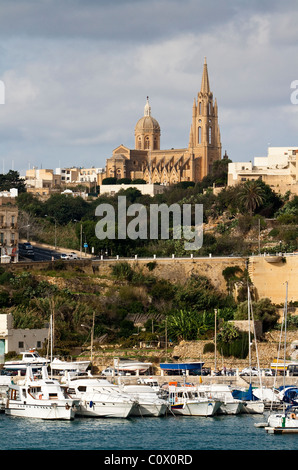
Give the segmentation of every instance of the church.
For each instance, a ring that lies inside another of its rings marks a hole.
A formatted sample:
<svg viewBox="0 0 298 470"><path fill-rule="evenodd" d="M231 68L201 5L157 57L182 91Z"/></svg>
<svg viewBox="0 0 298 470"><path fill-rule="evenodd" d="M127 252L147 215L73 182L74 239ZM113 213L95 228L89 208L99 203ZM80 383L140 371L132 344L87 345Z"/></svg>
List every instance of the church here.
<svg viewBox="0 0 298 470"><path fill-rule="evenodd" d="M210 89L209 79L206 58L205 59L202 76L201 88L193 102L188 148L161 150L160 145L161 130L159 123L152 115L148 96L144 109L144 115L137 122L135 128L135 149L130 149L121 145L114 150L111 158L107 158L105 171L99 175L99 186L105 178L114 178L118 179L127 178L134 180L142 179L148 183L170 185L185 181L199 182L210 172L213 162L221 159L222 150L218 120L218 108L216 99L213 99L213 94Z"/></svg>

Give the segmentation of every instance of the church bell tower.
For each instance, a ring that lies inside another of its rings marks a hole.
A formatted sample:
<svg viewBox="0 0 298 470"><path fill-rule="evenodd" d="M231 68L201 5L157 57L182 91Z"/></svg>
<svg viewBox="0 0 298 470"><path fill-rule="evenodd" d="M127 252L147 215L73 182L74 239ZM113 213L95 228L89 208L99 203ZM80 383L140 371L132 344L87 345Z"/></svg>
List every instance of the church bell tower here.
<svg viewBox="0 0 298 470"><path fill-rule="evenodd" d="M194 99L192 114L192 122L190 132L189 146L188 150L191 155L194 162L194 181L199 181L210 172L213 162L221 159L221 154L222 150L220 138L220 132L218 122L218 112L217 101L213 99L213 94L210 89L209 79L206 59L205 57L201 84L201 88L197 96L197 101Z"/></svg>

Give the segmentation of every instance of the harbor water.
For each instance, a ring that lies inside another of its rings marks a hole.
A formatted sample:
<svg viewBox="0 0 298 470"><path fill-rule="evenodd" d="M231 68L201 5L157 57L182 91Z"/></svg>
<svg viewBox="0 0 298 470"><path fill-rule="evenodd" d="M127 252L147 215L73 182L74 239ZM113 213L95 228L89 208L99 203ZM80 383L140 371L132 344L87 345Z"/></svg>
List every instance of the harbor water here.
<svg viewBox="0 0 298 470"><path fill-rule="evenodd" d="M247 415L203 417L182 417L167 416L159 418L98 419L86 418L79 418L72 421L48 421L36 419L10 417L2 413L0 417L0 450L71 450L130 451L161 450L176 451L223 450L298 450L298 434L282 435L276 435L268 434L264 428L258 428L253 424L266 421L266 415Z"/></svg>

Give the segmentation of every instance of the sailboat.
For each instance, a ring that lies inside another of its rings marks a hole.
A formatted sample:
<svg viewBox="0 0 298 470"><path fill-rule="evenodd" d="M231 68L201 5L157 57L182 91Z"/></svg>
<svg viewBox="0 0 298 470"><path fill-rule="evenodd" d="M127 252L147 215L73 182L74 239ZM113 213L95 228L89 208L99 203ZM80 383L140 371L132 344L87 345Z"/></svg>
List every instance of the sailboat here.
<svg viewBox="0 0 298 470"><path fill-rule="evenodd" d="M265 407L263 400L258 398L253 394L251 368L251 330L250 323L252 319L253 325L253 329L255 341L256 350L257 358L260 383L260 388L262 389L261 377L256 337L255 324L254 320L249 286L248 287L248 324L249 346L249 359L250 381L248 390L233 390L232 394L234 398L242 400L243 404L242 412L252 414L263 414Z"/></svg>
<svg viewBox="0 0 298 470"><path fill-rule="evenodd" d="M286 348L287 326L287 311L288 289L288 281L286 284L286 296L284 308L283 322L282 324L280 338L280 343L281 345L282 332L284 327L284 361L283 386L280 394L283 405L283 409L282 411L269 414L267 425L265 428L268 433L294 433L298 432L298 391L297 387L287 387L285 383L286 369Z"/></svg>

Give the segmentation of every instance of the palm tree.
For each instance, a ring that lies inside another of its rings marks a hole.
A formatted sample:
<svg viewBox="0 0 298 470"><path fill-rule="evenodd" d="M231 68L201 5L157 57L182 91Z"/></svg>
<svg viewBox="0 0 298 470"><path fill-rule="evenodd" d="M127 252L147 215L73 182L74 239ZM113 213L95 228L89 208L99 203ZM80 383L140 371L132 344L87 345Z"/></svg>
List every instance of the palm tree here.
<svg viewBox="0 0 298 470"><path fill-rule="evenodd" d="M242 186L240 190L239 197L240 202L249 213L251 216L258 206L259 207L263 203L265 195L263 189L260 184L256 181L246 181Z"/></svg>

